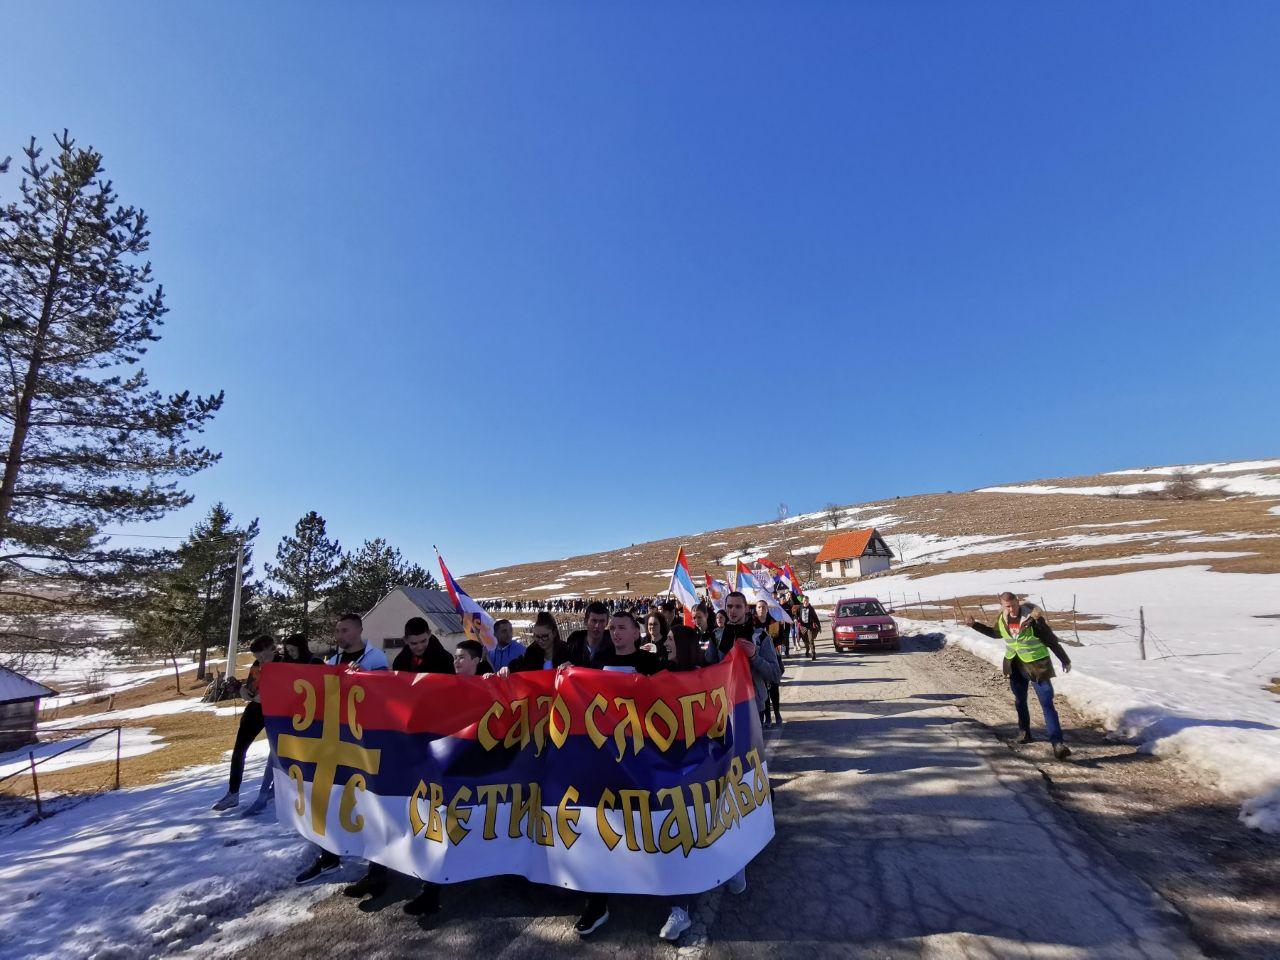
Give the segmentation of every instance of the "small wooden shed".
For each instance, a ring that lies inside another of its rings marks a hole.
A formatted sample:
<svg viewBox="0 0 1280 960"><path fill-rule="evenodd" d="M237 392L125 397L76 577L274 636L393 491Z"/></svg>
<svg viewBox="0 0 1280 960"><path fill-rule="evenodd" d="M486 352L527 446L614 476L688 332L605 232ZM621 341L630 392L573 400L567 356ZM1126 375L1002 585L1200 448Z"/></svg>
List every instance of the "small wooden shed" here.
<svg viewBox="0 0 1280 960"><path fill-rule="evenodd" d="M873 573L889 570L893 553L875 527L833 534L823 546L816 559L820 575L824 579L865 577Z"/></svg>
<svg viewBox="0 0 1280 960"><path fill-rule="evenodd" d="M56 695L57 691L0 665L0 751L11 750L35 741L40 699L46 696Z"/></svg>

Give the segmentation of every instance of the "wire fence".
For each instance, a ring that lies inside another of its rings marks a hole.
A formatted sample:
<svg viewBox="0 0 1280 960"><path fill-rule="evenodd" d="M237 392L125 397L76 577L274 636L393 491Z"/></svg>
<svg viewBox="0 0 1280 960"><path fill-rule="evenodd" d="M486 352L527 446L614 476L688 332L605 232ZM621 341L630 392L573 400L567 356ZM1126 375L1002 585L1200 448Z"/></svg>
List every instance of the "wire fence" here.
<svg viewBox="0 0 1280 960"><path fill-rule="evenodd" d="M15 800L25 799L25 793L20 790L21 781L29 776L33 809L30 814L12 826L12 830L20 829L51 814L48 791L42 796L40 780L43 766L61 757L107 739L108 765L102 783L95 788L77 790L75 796L55 795L57 809L61 810L105 791L119 789L121 785L120 771L123 741L123 725L114 724L93 726L67 726L39 732L31 731L31 741L5 753L6 767L12 767L8 773L0 773L0 790ZM21 735L25 730L3 729L0 733L9 736ZM43 772L48 773L66 769L66 764ZM66 741L60 748L46 749ZM84 763L95 764L105 761L93 760ZM25 751L26 762L21 761Z"/></svg>

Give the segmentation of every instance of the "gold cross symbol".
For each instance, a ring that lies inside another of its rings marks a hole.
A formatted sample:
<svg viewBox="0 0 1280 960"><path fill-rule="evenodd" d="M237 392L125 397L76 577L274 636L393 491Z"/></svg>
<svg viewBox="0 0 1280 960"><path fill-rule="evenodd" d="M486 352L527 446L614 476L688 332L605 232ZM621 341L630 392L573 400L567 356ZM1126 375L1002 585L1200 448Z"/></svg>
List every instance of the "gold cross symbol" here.
<svg viewBox="0 0 1280 960"><path fill-rule="evenodd" d="M278 736L277 755L284 759L315 764L311 793L311 826L317 835L324 836L326 832L327 810L338 767L342 766L377 775L380 763L380 749L369 749L341 740L340 699L340 677L330 674L324 677L324 709L320 738L282 734ZM355 697L349 702L348 721L354 735L363 735L354 715Z"/></svg>

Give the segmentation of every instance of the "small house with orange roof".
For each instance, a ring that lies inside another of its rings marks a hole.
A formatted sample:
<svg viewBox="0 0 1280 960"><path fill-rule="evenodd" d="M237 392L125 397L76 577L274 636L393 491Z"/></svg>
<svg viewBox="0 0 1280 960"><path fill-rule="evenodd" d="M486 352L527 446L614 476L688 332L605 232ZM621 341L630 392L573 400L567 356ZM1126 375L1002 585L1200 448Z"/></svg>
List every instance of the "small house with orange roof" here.
<svg viewBox="0 0 1280 960"><path fill-rule="evenodd" d="M866 577L870 574L889 570L894 555L883 538L874 527L833 534L824 544L816 558L820 576L825 579Z"/></svg>

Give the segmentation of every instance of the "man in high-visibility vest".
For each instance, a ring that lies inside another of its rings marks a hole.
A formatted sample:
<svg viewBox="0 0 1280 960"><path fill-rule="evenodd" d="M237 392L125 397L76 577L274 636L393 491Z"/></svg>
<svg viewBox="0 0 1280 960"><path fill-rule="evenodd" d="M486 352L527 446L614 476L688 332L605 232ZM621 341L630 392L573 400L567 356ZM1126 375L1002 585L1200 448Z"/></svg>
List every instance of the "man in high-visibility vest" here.
<svg viewBox="0 0 1280 960"><path fill-rule="evenodd" d="M1028 688L1034 688L1043 712L1047 734L1057 759L1064 759L1072 753L1064 741L1062 729L1054 703L1052 679L1055 675L1050 652L1057 656L1064 673L1071 672L1071 662L1058 639L1048 625L1040 608L1020 601L1014 593L1006 592L1000 595L1002 610L993 629L969 616L965 621L968 626L989 637L1004 640L1006 645L1003 672L1008 677L1015 701L1021 743L1033 742L1028 704Z"/></svg>

